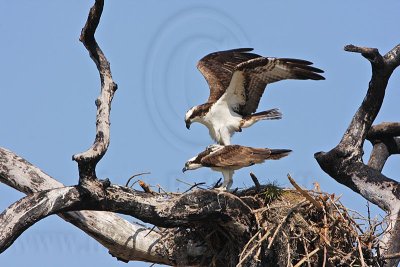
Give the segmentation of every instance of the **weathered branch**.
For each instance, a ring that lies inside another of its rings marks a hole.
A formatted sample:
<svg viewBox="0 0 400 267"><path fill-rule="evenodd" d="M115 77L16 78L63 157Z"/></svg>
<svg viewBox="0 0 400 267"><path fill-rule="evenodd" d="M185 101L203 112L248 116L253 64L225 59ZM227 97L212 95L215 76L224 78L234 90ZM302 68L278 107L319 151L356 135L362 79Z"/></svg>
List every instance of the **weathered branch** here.
<svg viewBox="0 0 400 267"><path fill-rule="evenodd" d="M145 227L131 223L125 220L113 213L108 212L88 211L70 212L58 213L58 216L82 230L95 239L109 250L112 255L122 260L137 260L162 263L167 264L171 264L169 252L165 247L165 242L161 240L161 235L155 231L151 231ZM64 185L43 172L38 168L12 152L0 147L0 182L8 185L17 190L26 194L30 194L44 190L63 187Z"/></svg>
<svg viewBox="0 0 400 267"><path fill-rule="evenodd" d="M0 215L0 252L5 249L25 230L38 221L52 214L61 213L63 218L83 229L110 249L113 254L123 260L132 259L171 264L194 263L198 264L203 258L206 245L197 245L196 240L203 240L191 231L186 234L186 227L200 228L204 231L211 229L213 224L224 229L224 234L234 237L237 244L243 243L252 233L256 221L249 207L242 200L228 193L222 193L218 191L199 191L172 197L165 195L144 193L117 186L111 186L109 182L101 184L96 175L96 165L106 153L110 140L110 114L111 104L117 85L113 82L109 63L95 40L94 34L99 23L104 4L104 0L96 0L89 13L87 21L81 33L80 39L85 46L96 65L100 75L101 83L101 92L96 101L97 110L96 121L96 135L94 143L87 151L74 155L73 159L78 163L79 175L79 185L72 187L64 187L56 182L50 188L61 186L58 188L45 190L39 185L31 187L24 184L23 189L30 194L12 205ZM115 253L115 243L122 240L114 241L110 233L103 233L106 229L96 229L96 217L102 213L78 212L71 212L78 210L97 210L117 212L130 215L161 227L175 227L182 228L182 234L166 238L145 228L139 228L132 232L123 246L119 246ZM17 167L11 164L19 160L22 176L28 176L34 183L43 178L40 170L21 159L10 159L11 152L2 149L3 156L3 172L0 177L2 181L9 185L17 187L21 185L10 179ZM132 246L132 250L124 253L119 250L124 247ZM94 226L87 225L86 216L94 216L87 221ZM136 240L142 245L137 248ZM151 244L147 243L150 239L155 241ZM147 247L146 251L140 250ZM107 241L103 240L106 235Z"/></svg>
<svg viewBox="0 0 400 267"><path fill-rule="evenodd" d="M82 200L80 196L82 195L78 188L74 187L62 187L64 188L55 189L31 194L13 204L0 215L0 252L2 252L10 246L22 233L24 231L38 221L54 213L73 210L75 206L79 206L79 202Z"/></svg>
<svg viewBox="0 0 400 267"><path fill-rule="evenodd" d="M107 188L106 193L106 198L100 200L92 198L90 194L83 190L79 186L58 188L31 194L13 204L4 212L0 216L1 227L0 234L0 240L14 240L26 229L33 224L49 215L67 211L82 210L93 210L110 211L133 216L143 221L163 227L189 227L195 224L204 223L218 223L223 224L234 233L242 238L249 235L251 231L247 226L252 224L253 216L249 207L237 197L228 193L221 193L215 190L198 190L191 193L173 197L158 194L154 195L124 187L114 185ZM233 219L238 217L242 218L241 223ZM10 234L14 238L7 238ZM3 242L10 243L3 241L0 245L4 246Z"/></svg>
<svg viewBox="0 0 400 267"><path fill-rule="evenodd" d="M111 73L110 65L95 39L94 35L100 20L104 4L104 0L96 0L95 4L90 10L87 21L81 33L80 40L84 45L88 51L90 56L96 65L100 75L101 83L101 92L95 103L97 107L96 124L96 135L94 143L87 151L73 156L73 159L78 163L79 173L79 180L80 184L85 182L87 180L92 180L96 179L95 168L97 164L105 154L108 148L110 141L110 118L111 104L114 94L117 89L117 85L113 81Z"/></svg>
<svg viewBox="0 0 400 267"><path fill-rule="evenodd" d="M386 161L390 155L400 154L400 123L391 123L385 122L377 125L372 126L367 135L367 139L372 143L373 147L368 164L368 166L381 172L383 168Z"/></svg>
<svg viewBox="0 0 400 267"><path fill-rule="evenodd" d="M384 210L388 212L392 222L385 238L386 245L385 250L386 253L394 253L400 246L393 243L400 235L399 227L397 221L400 208L400 187L398 182L385 176L380 172L388 156L393 152L397 150L397 140L392 136L399 132L398 125L392 124L382 124L375 127L371 128L372 124L379 112L383 102L388 81L395 68L400 65L400 45L398 45L385 55L381 56L377 48L371 48L357 47L353 45L349 45L345 47L345 51L360 53L371 62L372 70L372 75L366 95L361 105L356 112L341 140L337 146L328 152L321 152L315 153L315 157L321 168L333 178L361 195L369 201L377 205ZM362 159L364 142L367 137L373 142L374 146L370 161L368 165L364 164ZM397 264L394 260L391 264Z"/></svg>
<svg viewBox="0 0 400 267"><path fill-rule="evenodd" d="M393 138L399 136L400 136L400 123L396 122L384 122L377 125L371 126L370 130L369 130L366 138L373 143L379 140L381 141L388 138Z"/></svg>
<svg viewBox="0 0 400 267"><path fill-rule="evenodd" d="M383 101L388 80L394 69L399 64L393 64L393 58L398 58L399 49L396 46L393 50L383 57L379 53L377 49L365 48L357 47L350 45L345 47L345 50L353 52L359 52L371 62L372 68L372 76L367 93L360 107L355 114L349 126L338 145L329 152L319 152L314 155L323 170L340 183L345 185L363 196L368 200L387 211L398 210L400 207L400 193L397 182L383 175L378 171L362 163L363 145L371 126L379 111Z"/></svg>
<svg viewBox="0 0 400 267"><path fill-rule="evenodd" d="M31 194L15 203L0 215L0 252L5 249L25 230L38 221L49 215L67 211L80 210L102 210L116 212L131 215L144 221L163 227L185 227L214 224L223 225L228 234L236 237L237 242L248 239L254 229L250 229L255 220L250 208L238 198L231 194L208 190L200 190L174 197L158 194L150 194L119 186L111 186L106 189L105 198L101 199L95 198L84 189L79 186L73 187L63 187ZM182 247L172 248L170 252L159 256L160 263L173 263L182 257ZM192 249L186 247L184 253L191 258L201 251L205 251L199 245ZM152 245L158 254L164 249L159 247L159 239ZM154 258L145 258L142 260L155 261ZM185 242L194 243L189 237ZM165 241L174 244L174 239ZM3 172L0 177L4 178Z"/></svg>

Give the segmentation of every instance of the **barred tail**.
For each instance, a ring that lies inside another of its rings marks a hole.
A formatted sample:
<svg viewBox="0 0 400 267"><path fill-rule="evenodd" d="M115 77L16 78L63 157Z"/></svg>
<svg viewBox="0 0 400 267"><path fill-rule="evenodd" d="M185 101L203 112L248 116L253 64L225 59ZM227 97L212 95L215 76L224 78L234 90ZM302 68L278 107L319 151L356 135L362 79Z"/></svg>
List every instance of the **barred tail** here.
<svg viewBox="0 0 400 267"><path fill-rule="evenodd" d="M291 151L292 153L292 150L286 149L270 149L271 154L270 155L270 159L274 159L275 160L288 156Z"/></svg>
<svg viewBox="0 0 400 267"><path fill-rule="evenodd" d="M281 119L282 117L282 113L277 108L273 108L275 109L272 109L256 113L253 114L248 116L249 117L256 119L257 121L260 120L268 120Z"/></svg>
<svg viewBox="0 0 400 267"><path fill-rule="evenodd" d="M271 109L269 110L256 113L243 117L242 121L241 122L240 128L246 128L252 126L252 125L260 120L273 120L280 119L282 118L282 114L276 107L275 109Z"/></svg>

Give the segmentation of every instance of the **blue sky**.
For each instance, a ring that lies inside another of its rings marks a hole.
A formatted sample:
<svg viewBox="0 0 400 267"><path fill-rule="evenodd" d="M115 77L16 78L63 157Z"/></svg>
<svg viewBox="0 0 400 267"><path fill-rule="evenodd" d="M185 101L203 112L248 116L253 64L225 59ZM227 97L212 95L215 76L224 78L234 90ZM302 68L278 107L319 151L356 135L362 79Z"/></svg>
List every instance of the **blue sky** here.
<svg viewBox="0 0 400 267"><path fill-rule="evenodd" d="M375 47L384 53L399 43L399 32L394 30L398 24L399 1L333 1L326 3L319 1L250 1L245 6L242 1L121 1L107 1L97 34L97 39L110 62L114 79L119 87L113 102L111 117L111 144L108 152L98 166L97 173L100 178L108 177L113 183L124 184L132 174L149 171L150 175L142 178L152 185L159 184L167 190L185 190L187 186L175 180L214 183L221 175L205 168L181 174L185 161L204 149L211 142L206 127L194 123L190 131L186 130L183 118L187 109L206 100L208 93L207 84L195 66L200 58L213 51L242 47L255 47L255 52L265 56L298 58L313 61L315 66L325 70L326 81L284 81L268 86L260 104L260 110L279 107L285 117L281 121L262 122L234 136L233 143L256 147L289 148L294 151L289 157L238 171L234 177L234 187L251 186L249 171L253 171L262 182L276 181L283 186L290 186L285 176L289 172L303 187L312 188L312 182L319 182L323 190L340 195L345 205L366 214L366 201L329 177L320 169L312 155L319 150L327 151L337 144L365 94L371 73L369 62L357 54L343 52L345 44ZM2 80L0 88L2 92L0 146L10 149L31 162L66 185L77 184L77 164L70 159L72 155L87 149L93 141L95 126L95 100L99 91L99 80L97 70L78 38L92 1L2 1L0 3L1 62L0 69ZM80 231L53 215L38 223L22 235L15 244L0 256L0 266L67 266L88 264L99 266L149 266L145 264L117 262L107 251ZM376 122L399 121L400 74L396 71L389 83L384 104ZM24 195L0 184L0 209L4 209ZM390 158L383 172L390 177L396 178L400 170L398 156ZM371 145L365 144L366 155Z"/></svg>

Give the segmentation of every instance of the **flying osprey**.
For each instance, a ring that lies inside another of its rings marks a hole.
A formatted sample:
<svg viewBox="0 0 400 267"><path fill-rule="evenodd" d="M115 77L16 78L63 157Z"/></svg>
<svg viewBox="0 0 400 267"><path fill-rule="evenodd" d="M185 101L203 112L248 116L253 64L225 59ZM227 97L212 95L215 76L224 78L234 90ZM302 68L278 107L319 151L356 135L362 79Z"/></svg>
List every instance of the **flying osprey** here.
<svg viewBox="0 0 400 267"><path fill-rule="evenodd" d="M234 171L242 168L261 163L268 159L276 160L286 156L291 152L291 150L283 149L255 148L237 145L229 145L225 146L214 144L207 147L205 151L190 159L185 164L185 166L182 171L197 169L203 167L210 167L212 170L222 172L224 178L224 182L220 188L222 190L229 190L233 182L232 178Z"/></svg>
<svg viewBox="0 0 400 267"><path fill-rule="evenodd" d="M314 63L307 61L298 59L278 58L268 58L248 52L254 50L251 48L236 49L212 53L204 57L198 62L197 67L206 79L210 89L210 94L206 103L194 107L187 111L185 117L186 127L189 129L192 122L198 122L204 124L209 130L210 135L218 144L225 145L229 145L231 136L236 132L240 132L244 128L249 127L260 120L271 119L281 119L281 113L276 109L255 113L263 93L267 84L286 79L315 80L324 80L325 78L317 73L323 73L323 70L310 66Z"/></svg>

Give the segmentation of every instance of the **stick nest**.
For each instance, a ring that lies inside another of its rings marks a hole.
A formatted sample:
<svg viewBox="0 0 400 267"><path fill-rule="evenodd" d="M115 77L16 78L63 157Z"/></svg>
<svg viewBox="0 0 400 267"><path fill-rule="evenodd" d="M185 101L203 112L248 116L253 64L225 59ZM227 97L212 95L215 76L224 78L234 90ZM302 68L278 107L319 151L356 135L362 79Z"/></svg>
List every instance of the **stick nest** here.
<svg viewBox="0 0 400 267"><path fill-rule="evenodd" d="M295 189L282 189L274 185L261 185L234 193L251 208L255 218L254 225L250 226L252 236L244 238L229 231L221 224L210 222L188 228L165 229L167 236L174 236L176 243L181 238L183 247L187 238L200 240L199 245L209 248L203 252L201 266L290 266L294 267L307 266L383 266L377 254L379 241L377 231L378 226L383 228L382 223L364 217L357 212L348 210L335 195L322 192L318 190L303 190L292 180Z"/></svg>
<svg viewBox="0 0 400 267"><path fill-rule="evenodd" d="M360 214L347 210L333 194L312 191L283 190L275 200L265 201L269 197L271 189L267 186L262 192L252 196L252 202L257 201L262 203L258 209L254 209L259 229L245 246L240 254L238 266L246 266L249 262L265 262L259 266L296 266L379 266L377 259L374 254L379 239L375 234L378 224L366 218L362 218ZM366 227L360 227L364 222L368 222Z"/></svg>

